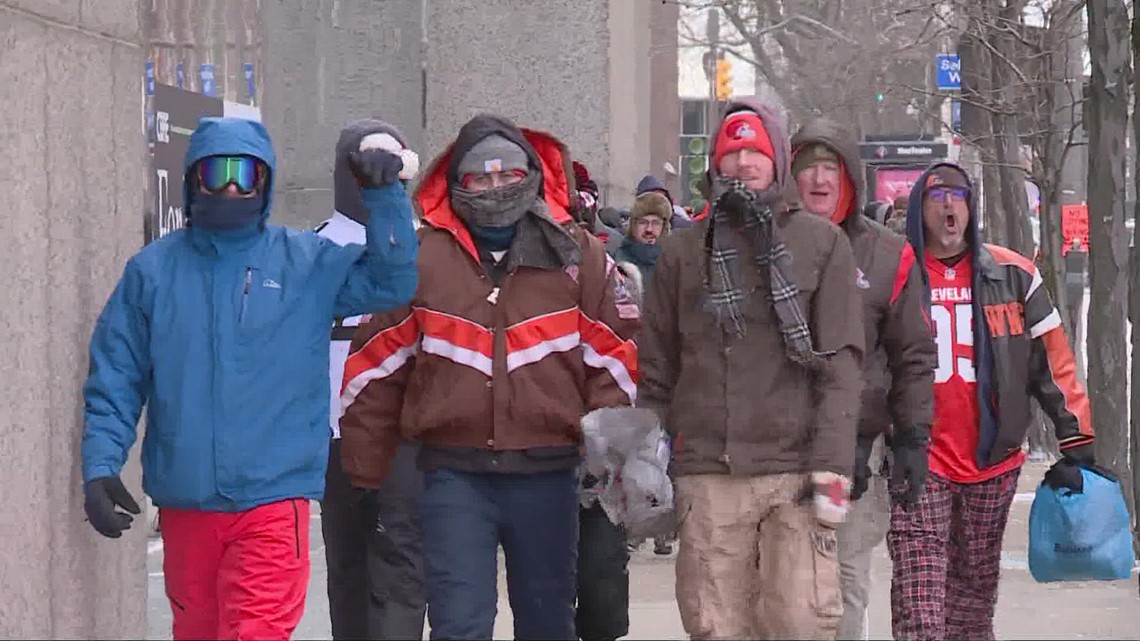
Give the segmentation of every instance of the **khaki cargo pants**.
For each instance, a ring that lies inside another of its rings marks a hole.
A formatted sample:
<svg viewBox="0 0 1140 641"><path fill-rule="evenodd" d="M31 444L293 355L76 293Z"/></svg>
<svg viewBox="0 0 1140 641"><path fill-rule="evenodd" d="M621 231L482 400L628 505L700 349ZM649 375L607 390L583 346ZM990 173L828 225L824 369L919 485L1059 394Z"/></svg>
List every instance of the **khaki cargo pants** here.
<svg viewBox="0 0 1140 641"><path fill-rule="evenodd" d="M676 595L684 628L692 639L835 639L842 610L839 587L836 531L817 522L811 502L801 502L808 477L802 473L738 478L726 475L680 476L675 483L680 548L676 565Z"/></svg>

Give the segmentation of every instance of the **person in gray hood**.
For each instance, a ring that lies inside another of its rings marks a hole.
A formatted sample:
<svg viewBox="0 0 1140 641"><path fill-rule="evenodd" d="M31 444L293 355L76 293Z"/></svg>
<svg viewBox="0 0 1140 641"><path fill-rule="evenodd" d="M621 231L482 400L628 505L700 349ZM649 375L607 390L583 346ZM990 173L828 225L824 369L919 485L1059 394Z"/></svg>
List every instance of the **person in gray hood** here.
<svg viewBox="0 0 1140 641"><path fill-rule="evenodd" d="M422 487L422 475L415 466L418 446L407 441L399 446L390 475L376 492L354 490L342 468L340 430L342 379L350 342L363 317L336 318L330 346L330 445L325 494L321 504L321 524L325 548L330 619L333 639L385 639L422 638L426 606L421 544L416 501ZM363 243L368 216L358 183L349 166L350 153L380 148L400 155L404 165L399 177L406 182L415 177L419 159L407 147L404 136L394 126L379 120L365 119L351 122L342 130L337 143L334 170L334 215L316 228L318 234L341 245Z"/></svg>

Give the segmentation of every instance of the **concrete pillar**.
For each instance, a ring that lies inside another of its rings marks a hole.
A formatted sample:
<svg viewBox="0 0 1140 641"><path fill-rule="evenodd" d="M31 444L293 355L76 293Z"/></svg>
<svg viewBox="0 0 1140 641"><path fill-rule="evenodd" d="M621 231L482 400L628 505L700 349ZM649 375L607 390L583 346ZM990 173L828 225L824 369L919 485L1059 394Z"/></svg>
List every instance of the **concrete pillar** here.
<svg viewBox="0 0 1140 641"><path fill-rule="evenodd" d="M0 504L7 507L0 531L0 638L142 638L145 633L146 579L145 528L137 527L113 542L98 535L84 521L79 460L82 408L81 388L87 369L87 345L94 321L130 255L142 246L146 173L142 83L143 59L138 0L0 0L0 85L6 89L0 110L0 149L6 150L0 168L0 193L4 194L5 214L0 217L0 261L3 265L4 290L0 321L7 337L0 344L0 377L6 390L0 412ZM142 499L136 453L123 476L134 495Z"/></svg>
<svg viewBox="0 0 1140 641"><path fill-rule="evenodd" d="M653 1L641 0L427 0L426 104L428 149L437 152L454 137L460 126L472 116L483 111L496 112L523 125L552 131L570 146L573 156L586 164L601 190L603 202L628 203L638 179L650 169L650 18Z"/></svg>
<svg viewBox="0 0 1140 641"><path fill-rule="evenodd" d="M343 125L350 120L372 116L395 124L409 139L410 144L423 155L422 0L309 0L262 0L260 4L263 54L262 118L272 135L279 160L273 218L278 223L307 228L328 217L333 209L332 176L335 141Z"/></svg>
<svg viewBox="0 0 1140 641"><path fill-rule="evenodd" d="M679 172L683 171L679 165L680 106L678 87L679 76L678 61L678 27L680 4L675 2L652 2L650 6L650 97L650 162L645 171L663 179L675 198L680 198L682 187L679 182L679 176L669 177L664 175L663 163L669 162Z"/></svg>

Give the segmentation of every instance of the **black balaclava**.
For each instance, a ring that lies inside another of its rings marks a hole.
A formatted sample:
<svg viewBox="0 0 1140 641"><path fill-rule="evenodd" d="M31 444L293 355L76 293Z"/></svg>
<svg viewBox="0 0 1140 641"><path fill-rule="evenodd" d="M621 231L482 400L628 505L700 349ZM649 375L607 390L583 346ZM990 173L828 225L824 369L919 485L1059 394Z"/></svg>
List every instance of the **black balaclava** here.
<svg viewBox="0 0 1140 641"><path fill-rule="evenodd" d="M200 193L194 194L190 207L190 218L193 226L202 229L229 231L255 226L260 222L266 202L264 193L260 192L250 198L233 198L220 194Z"/></svg>

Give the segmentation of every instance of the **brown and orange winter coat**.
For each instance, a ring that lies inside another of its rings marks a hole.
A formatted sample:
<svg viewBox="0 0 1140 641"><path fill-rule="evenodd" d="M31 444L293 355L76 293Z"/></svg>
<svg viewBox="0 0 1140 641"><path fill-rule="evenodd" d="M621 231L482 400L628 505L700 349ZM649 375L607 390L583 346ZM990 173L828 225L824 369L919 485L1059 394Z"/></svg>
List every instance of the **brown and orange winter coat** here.
<svg viewBox="0 0 1140 641"><path fill-rule="evenodd" d="M638 327L639 313L600 241L570 222L570 191L563 145L546 133L522 131L541 162L544 174L544 198L552 218L565 224L581 248L581 263L554 270L523 266L508 273L497 288L487 276L471 234L450 207L446 174L451 147L434 162L416 195L425 223L420 232L419 287L410 306L371 318L356 334L345 367L341 421L343 465L355 486L376 488L386 475L390 458L400 438L423 442L425 453L440 452L451 460L497 472L499 460L516 462L508 471L517 471L518 460L534 460L540 470L543 458L576 459L581 440L580 418L592 409L631 404L636 394L637 350L632 338Z"/></svg>

